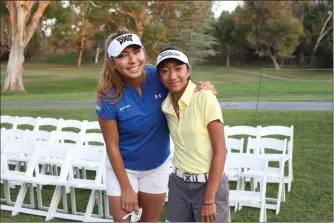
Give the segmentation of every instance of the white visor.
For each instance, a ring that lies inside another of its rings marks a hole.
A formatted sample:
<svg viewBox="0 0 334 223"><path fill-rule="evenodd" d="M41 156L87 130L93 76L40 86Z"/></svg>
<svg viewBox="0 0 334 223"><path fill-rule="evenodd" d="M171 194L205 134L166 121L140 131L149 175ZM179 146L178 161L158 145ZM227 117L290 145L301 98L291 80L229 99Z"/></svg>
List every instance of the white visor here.
<svg viewBox="0 0 334 223"><path fill-rule="evenodd" d="M173 58L181 61L182 62L187 64L190 69L190 65L187 56L182 52L178 50L166 50L159 54L158 58L157 56L157 61L156 66L157 66L163 61L167 59Z"/></svg>
<svg viewBox="0 0 334 223"><path fill-rule="evenodd" d="M108 47L108 56L111 57L115 57L119 56L122 51L127 47L130 45L137 45L144 48L142 45L142 44L139 37L135 34L125 34L118 37L111 42Z"/></svg>

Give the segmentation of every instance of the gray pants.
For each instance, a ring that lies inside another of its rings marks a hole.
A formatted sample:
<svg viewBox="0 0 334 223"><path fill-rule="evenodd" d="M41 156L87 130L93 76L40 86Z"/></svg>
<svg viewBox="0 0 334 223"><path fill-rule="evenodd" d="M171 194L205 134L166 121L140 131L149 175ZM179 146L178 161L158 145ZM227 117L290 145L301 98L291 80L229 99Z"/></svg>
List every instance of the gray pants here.
<svg viewBox="0 0 334 223"><path fill-rule="evenodd" d="M166 220L172 222L201 222L201 210L207 184L208 183L200 183L186 182L181 178L172 173L170 176L168 185L169 189L168 195L167 218ZM217 212L215 222L230 222L229 194L229 185L227 177L224 175L221 181L217 192L215 198L216 208Z"/></svg>

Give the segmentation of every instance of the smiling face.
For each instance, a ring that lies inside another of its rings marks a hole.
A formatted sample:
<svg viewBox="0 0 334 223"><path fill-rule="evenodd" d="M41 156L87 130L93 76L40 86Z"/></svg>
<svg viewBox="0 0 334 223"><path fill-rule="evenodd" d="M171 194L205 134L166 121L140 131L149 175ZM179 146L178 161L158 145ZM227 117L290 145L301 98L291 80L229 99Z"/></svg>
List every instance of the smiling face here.
<svg viewBox="0 0 334 223"><path fill-rule="evenodd" d="M158 67L158 71L161 82L163 83L166 88L174 93L180 92L184 91L187 86L188 81L190 74L190 70L185 63L183 63L180 61L173 59L170 60L166 59L168 60L162 62L162 64Z"/></svg>
<svg viewBox="0 0 334 223"><path fill-rule="evenodd" d="M135 45L131 45L129 46L123 50L121 54L113 59L115 68L117 69L122 76L122 77L127 78L134 79L138 78L142 75L145 65L146 61L144 52L142 48L142 47Z"/></svg>

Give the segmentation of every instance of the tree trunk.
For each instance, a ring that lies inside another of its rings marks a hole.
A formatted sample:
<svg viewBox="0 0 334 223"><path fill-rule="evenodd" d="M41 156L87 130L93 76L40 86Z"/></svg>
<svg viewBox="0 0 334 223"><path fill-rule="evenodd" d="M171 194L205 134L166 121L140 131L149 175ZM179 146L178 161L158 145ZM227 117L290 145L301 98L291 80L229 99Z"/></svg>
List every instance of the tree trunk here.
<svg viewBox="0 0 334 223"><path fill-rule="evenodd" d="M25 91L23 83L22 75L24 59L24 50L23 41L21 40L19 35L15 36L15 41L12 42L9 58L7 66L7 75L4 81L4 86L3 91L12 92L23 92Z"/></svg>
<svg viewBox="0 0 334 223"><path fill-rule="evenodd" d="M277 63L276 56L275 54L269 53L270 58L271 58L273 63L276 70L280 70L279 64Z"/></svg>
<svg viewBox="0 0 334 223"><path fill-rule="evenodd" d="M332 28L333 27L329 27L325 32L325 29L332 16L332 12L331 11L321 30L317 39L317 41L313 49L310 61L310 63L312 66L314 62L313 59L314 61L314 56L316 51L318 47L320 42L323 38Z"/></svg>
<svg viewBox="0 0 334 223"><path fill-rule="evenodd" d="M230 67L230 55L226 55L226 59L225 57L226 63L226 67Z"/></svg>
<svg viewBox="0 0 334 223"><path fill-rule="evenodd" d="M84 19L83 24L81 40L79 49L77 63L77 67L80 68L81 66L83 53L84 49L86 33L87 28L88 24L88 23L87 19Z"/></svg>
<svg viewBox="0 0 334 223"><path fill-rule="evenodd" d="M100 51L100 47L99 45L96 49L95 60L95 64L98 64L98 62Z"/></svg>

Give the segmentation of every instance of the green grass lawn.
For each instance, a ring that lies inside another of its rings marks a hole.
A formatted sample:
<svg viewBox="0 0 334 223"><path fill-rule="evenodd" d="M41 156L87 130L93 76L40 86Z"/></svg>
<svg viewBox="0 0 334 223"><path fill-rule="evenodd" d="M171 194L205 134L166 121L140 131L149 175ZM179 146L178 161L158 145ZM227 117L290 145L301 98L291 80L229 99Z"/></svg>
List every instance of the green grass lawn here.
<svg viewBox="0 0 334 223"><path fill-rule="evenodd" d="M236 71L222 67L203 66L194 68L192 72L192 80L196 83L200 81L210 81L215 87L218 92L218 98L222 101L248 101L261 100L278 101L282 100L289 101L332 101L333 90L331 82L318 83L306 82L300 83L273 80L263 77L260 82L260 76L240 73ZM57 64L51 63L26 63L23 76L26 92L24 93L1 93L1 102L91 102L95 101L95 95L99 76L101 69L101 65L84 65L79 69L72 65ZM275 72L270 70L266 73L283 76L287 75L292 78L315 80L319 78L323 80L332 81L332 71L322 72L294 71L295 75L286 71ZM4 63L1 69L1 78L2 84L4 79L6 67ZM249 68L251 72L256 68ZM248 68L239 68L247 71ZM261 68L258 68L258 72L261 72Z"/></svg>
<svg viewBox="0 0 334 223"><path fill-rule="evenodd" d="M285 111L263 111L225 110L223 114L226 125L249 125L253 126L260 125L264 126L271 125L295 125L294 156L294 180L291 191L287 193L286 202L282 203L279 215L277 215L271 210L267 211L269 222L333 222L333 150L333 121L332 112ZM53 117L58 118L84 120L96 120L96 118L94 110L84 109L23 109L1 108L1 115L7 115ZM236 213L232 212L232 221L237 222L257 222L259 217L259 209L243 207L241 211ZM44 221L44 218L31 215L22 214L12 217L10 212L6 211L1 211L1 221L30 221L35 222L40 221ZM86 206L88 198L88 191L81 191L77 196L77 204L82 212ZM277 185L268 185L268 196L275 196L277 189ZM50 200L53 192L53 188L45 188L44 194L45 200ZM164 212L161 217L161 221L165 220ZM54 221L65 221L58 219L54 219ZM229 186L233 188L234 184Z"/></svg>

